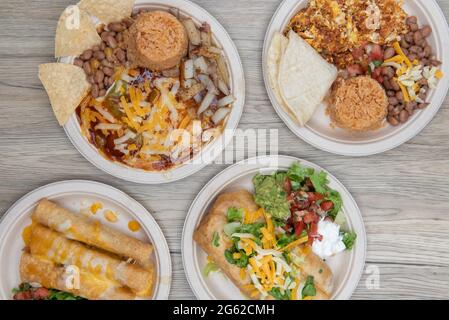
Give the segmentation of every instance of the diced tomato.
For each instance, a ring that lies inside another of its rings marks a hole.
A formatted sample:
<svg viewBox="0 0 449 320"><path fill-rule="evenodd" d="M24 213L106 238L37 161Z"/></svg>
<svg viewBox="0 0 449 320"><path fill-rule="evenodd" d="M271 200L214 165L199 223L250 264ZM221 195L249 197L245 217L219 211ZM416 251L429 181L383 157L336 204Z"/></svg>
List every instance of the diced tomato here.
<svg viewBox="0 0 449 320"><path fill-rule="evenodd" d="M31 291L23 291L15 294L13 298L15 300L32 300L32 295Z"/></svg>
<svg viewBox="0 0 449 320"><path fill-rule="evenodd" d="M284 183L284 190L287 194L291 194L292 188L291 182L289 178L287 177L286 176Z"/></svg>
<svg viewBox="0 0 449 320"><path fill-rule="evenodd" d="M315 201L323 199L324 197L323 195L317 192L309 192L307 193L308 197L308 200L311 202L315 202Z"/></svg>
<svg viewBox="0 0 449 320"><path fill-rule="evenodd" d="M347 67L347 70L350 76L352 77L363 74L363 70L361 66L357 64L354 64Z"/></svg>
<svg viewBox="0 0 449 320"><path fill-rule="evenodd" d="M382 48L381 46L377 44L373 44L372 47L370 55L370 61L378 60L382 60L383 59L383 55Z"/></svg>
<svg viewBox="0 0 449 320"><path fill-rule="evenodd" d="M321 203L320 206L322 210L327 212L328 211L332 210L334 206L333 202L331 201L325 201Z"/></svg>
<svg viewBox="0 0 449 320"><path fill-rule="evenodd" d="M382 68L376 68L372 73L371 77L380 83L383 83L384 79L382 76Z"/></svg>
<svg viewBox="0 0 449 320"><path fill-rule="evenodd" d="M32 292L33 298L35 300L42 300L47 299L50 294L49 290L45 288L41 287L39 288L38 288Z"/></svg>
<svg viewBox="0 0 449 320"><path fill-rule="evenodd" d="M365 52L364 48L362 47L360 47L352 51L352 54L355 60L358 60L362 58Z"/></svg>
<svg viewBox="0 0 449 320"><path fill-rule="evenodd" d="M303 219L306 224L314 223L318 222L319 218L317 214L313 212L309 212L305 215L304 215Z"/></svg>
<svg viewBox="0 0 449 320"><path fill-rule="evenodd" d="M302 221L298 221L300 222L295 223L295 232L296 236L298 236L299 237L304 229L305 225L306 224Z"/></svg>
<svg viewBox="0 0 449 320"><path fill-rule="evenodd" d="M310 226L308 233L308 238L309 236L308 243L310 245L312 245L314 240L316 239L320 241L322 240L322 235L320 235L317 233L318 227L317 223L311 223Z"/></svg>

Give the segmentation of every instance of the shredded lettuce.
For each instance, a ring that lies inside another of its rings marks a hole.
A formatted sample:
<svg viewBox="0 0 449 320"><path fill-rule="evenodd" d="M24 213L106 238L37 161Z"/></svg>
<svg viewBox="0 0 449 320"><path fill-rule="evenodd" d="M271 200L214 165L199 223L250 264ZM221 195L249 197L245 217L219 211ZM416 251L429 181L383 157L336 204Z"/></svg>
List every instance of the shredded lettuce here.
<svg viewBox="0 0 449 320"><path fill-rule="evenodd" d="M343 235L343 239L342 240L345 245L347 250L351 250L354 246L355 242L357 238L357 237L356 233L349 232L345 232Z"/></svg>
<svg viewBox="0 0 449 320"><path fill-rule="evenodd" d="M243 209L239 209L235 208L231 207L233 208L228 208L227 213L227 218L228 222L231 222L242 221L243 217Z"/></svg>
<svg viewBox="0 0 449 320"><path fill-rule="evenodd" d="M303 299L306 297L311 297L316 296L316 288L314 282L314 277L312 276L308 276L306 280L305 284L302 290L302 297Z"/></svg>

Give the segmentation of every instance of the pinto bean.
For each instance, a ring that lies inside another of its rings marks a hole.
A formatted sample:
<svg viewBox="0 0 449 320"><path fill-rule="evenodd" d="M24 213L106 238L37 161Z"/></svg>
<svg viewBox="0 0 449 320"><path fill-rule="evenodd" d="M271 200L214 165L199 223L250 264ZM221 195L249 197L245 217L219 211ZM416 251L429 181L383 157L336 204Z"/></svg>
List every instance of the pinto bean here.
<svg viewBox="0 0 449 320"><path fill-rule="evenodd" d="M83 67L83 63L84 63L82 59L78 58L77 57L74 61L74 65L75 65L82 68Z"/></svg>
<svg viewBox="0 0 449 320"><path fill-rule="evenodd" d="M386 60L393 57L394 55L395 57L395 52L394 48L390 47L388 47L384 52L384 60Z"/></svg>
<svg viewBox="0 0 449 320"><path fill-rule="evenodd" d="M80 60L81 59L85 61L90 60L92 56L93 52L93 51L89 49L89 50L84 51L80 56Z"/></svg>
<svg viewBox="0 0 449 320"><path fill-rule="evenodd" d="M416 44L420 42L423 38L423 36L420 30L416 31L415 31L413 38L415 43Z"/></svg>
<svg viewBox="0 0 449 320"><path fill-rule="evenodd" d="M385 67L383 68L382 69L382 74L388 78L389 79L393 78L395 74L395 70L391 67Z"/></svg>
<svg viewBox="0 0 449 320"><path fill-rule="evenodd" d="M111 22L113 23L109 23L107 27L108 29L108 30L116 32L121 32L125 30L126 28L127 27L123 24L119 22Z"/></svg>
<svg viewBox="0 0 449 320"><path fill-rule="evenodd" d="M420 109L424 109L430 104L428 103L421 103L417 105L417 108Z"/></svg>
<svg viewBox="0 0 449 320"><path fill-rule="evenodd" d="M399 125L399 121L394 117L390 116L387 119L387 121L393 126L397 126Z"/></svg>
<svg viewBox="0 0 449 320"><path fill-rule="evenodd" d="M402 102L400 103L404 102L404 97L402 91L397 91L395 95L396 99L400 102Z"/></svg>
<svg viewBox="0 0 449 320"><path fill-rule="evenodd" d="M99 92L99 97L102 97L106 95L106 90L105 89L101 89Z"/></svg>
<svg viewBox="0 0 449 320"><path fill-rule="evenodd" d="M95 84L92 86L91 93L91 94L93 98L97 98L99 95L99 88L97 84Z"/></svg>
<svg viewBox="0 0 449 320"><path fill-rule="evenodd" d="M432 28L428 25L425 25L421 30L422 37L425 38L429 36L432 32Z"/></svg>
<svg viewBox="0 0 449 320"><path fill-rule="evenodd" d="M409 48L410 46L410 45L406 40L405 38L402 38L400 42L401 47L405 48Z"/></svg>
<svg viewBox="0 0 449 320"><path fill-rule="evenodd" d="M432 52L432 47L428 45L426 46L425 47L423 51L424 55L424 57L426 57L427 58L431 56Z"/></svg>
<svg viewBox="0 0 449 320"><path fill-rule="evenodd" d="M388 101L389 103L390 104L395 106L399 103L398 99L394 96L393 97L389 97Z"/></svg>
<svg viewBox="0 0 449 320"><path fill-rule="evenodd" d="M414 32L418 30L419 30L419 28L418 24L410 24L409 26L410 30Z"/></svg>
<svg viewBox="0 0 449 320"><path fill-rule="evenodd" d="M102 60L105 58L105 55L103 51L95 51L93 55L96 59L101 61Z"/></svg>
<svg viewBox="0 0 449 320"><path fill-rule="evenodd" d="M102 70L106 76L110 77L114 74L114 70L111 68L107 67L103 67L103 70Z"/></svg>
<svg viewBox="0 0 449 320"><path fill-rule="evenodd" d="M109 35L106 39L105 41L108 46L114 49L116 48L118 44L117 43L116 38L115 40L114 36Z"/></svg>
<svg viewBox="0 0 449 320"><path fill-rule="evenodd" d="M408 18L407 16L406 23L407 25L416 24L417 24L417 17L415 16L409 16Z"/></svg>
<svg viewBox="0 0 449 320"><path fill-rule="evenodd" d="M83 67L84 70L87 75L91 75L92 73L92 69L91 65L89 61L85 61L87 62L84 62Z"/></svg>
<svg viewBox="0 0 449 320"><path fill-rule="evenodd" d="M399 120L402 124L403 123L407 122L409 118L409 114L406 110L402 110L399 115Z"/></svg>
<svg viewBox="0 0 449 320"><path fill-rule="evenodd" d="M104 73L102 70L97 70L95 74L95 82L97 83L99 83L103 82L105 74Z"/></svg>
<svg viewBox="0 0 449 320"><path fill-rule="evenodd" d="M388 90L387 92L387 96L390 97L394 97L395 95L395 91L391 90ZM391 82L390 83L391 85Z"/></svg>

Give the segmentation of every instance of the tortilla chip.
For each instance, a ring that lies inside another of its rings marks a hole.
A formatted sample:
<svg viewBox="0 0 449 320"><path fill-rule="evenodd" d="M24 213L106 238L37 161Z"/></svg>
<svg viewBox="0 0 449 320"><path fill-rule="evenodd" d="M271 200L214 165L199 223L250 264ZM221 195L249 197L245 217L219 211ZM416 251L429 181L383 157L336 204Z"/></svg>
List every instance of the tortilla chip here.
<svg viewBox="0 0 449 320"><path fill-rule="evenodd" d="M86 50L91 49L93 46L101 44L102 41L96 30L95 26L88 13L83 10L81 10L76 6L69 6L63 12L58 22L55 39L55 57L70 56L79 56Z"/></svg>
<svg viewBox="0 0 449 320"><path fill-rule="evenodd" d="M65 125L65 124L81 102L85 98L89 91L91 86L86 79L86 76L82 68L73 65L61 63L48 63L39 66L39 77L49 97L52 108L58 121L61 126Z"/></svg>
<svg viewBox="0 0 449 320"><path fill-rule="evenodd" d="M131 16L135 1L136 0L81 0L78 5L82 9L88 12L92 15L96 17L104 23L107 24L120 21L125 18Z"/></svg>

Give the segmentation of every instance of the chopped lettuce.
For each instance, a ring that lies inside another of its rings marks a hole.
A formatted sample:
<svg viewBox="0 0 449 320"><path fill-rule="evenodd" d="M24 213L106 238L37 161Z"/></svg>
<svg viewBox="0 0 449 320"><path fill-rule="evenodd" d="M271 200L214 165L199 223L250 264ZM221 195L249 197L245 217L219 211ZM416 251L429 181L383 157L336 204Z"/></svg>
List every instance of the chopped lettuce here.
<svg viewBox="0 0 449 320"><path fill-rule="evenodd" d="M314 173L314 169L312 168L307 168L302 166L297 162L296 162L292 164L287 173L287 175L291 182L292 188L295 192L301 188L301 184L306 178L310 176Z"/></svg>
<svg viewBox="0 0 449 320"><path fill-rule="evenodd" d="M228 208L227 213L227 218L228 222L242 221L243 217L243 209L239 209L232 207L233 208Z"/></svg>
<svg viewBox="0 0 449 320"><path fill-rule="evenodd" d="M302 297L303 299L306 297L311 297L316 296L316 288L314 282L314 277L312 276L308 276L306 280L305 284L302 290Z"/></svg>
<svg viewBox="0 0 449 320"><path fill-rule="evenodd" d="M224 233L229 237L231 237L232 234L237 233L240 227L241 227L241 223L239 222L230 222L224 226Z"/></svg>
<svg viewBox="0 0 449 320"><path fill-rule="evenodd" d="M316 192L323 194L325 194L328 190L327 183L328 185L327 173L323 171L319 172L315 172L309 177L314 187Z"/></svg>
<svg viewBox="0 0 449 320"><path fill-rule="evenodd" d="M345 232L343 235L343 239L342 240L345 245L347 250L351 250L354 246L355 242L357 238L357 237L356 233L349 232Z"/></svg>
<svg viewBox="0 0 449 320"><path fill-rule="evenodd" d="M212 262L208 262L210 263L207 263L203 270L203 274L206 278L210 273L219 271L219 267L214 263Z"/></svg>
<svg viewBox="0 0 449 320"><path fill-rule="evenodd" d="M212 243L215 247L219 247L220 245L220 237L218 232L214 232L212 240Z"/></svg>
<svg viewBox="0 0 449 320"><path fill-rule="evenodd" d="M334 219L336 218L342 207L342 200L341 196L338 191L333 190L331 190L326 194L325 199L331 201L334 205L333 209L328 213L330 217L331 217Z"/></svg>
<svg viewBox="0 0 449 320"><path fill-rule="evenodd" d="M246 255L244 250L238 250L234 245L233 247L225 251L225 257L228 263L235 265L241 268L246 268L249 262L249 257ZM240 253L241 255L239 259L234 259L233 254L235 253Z"/></svg>

